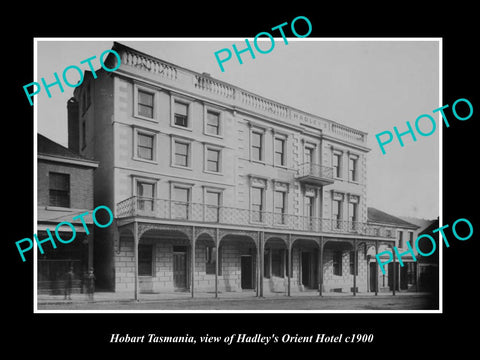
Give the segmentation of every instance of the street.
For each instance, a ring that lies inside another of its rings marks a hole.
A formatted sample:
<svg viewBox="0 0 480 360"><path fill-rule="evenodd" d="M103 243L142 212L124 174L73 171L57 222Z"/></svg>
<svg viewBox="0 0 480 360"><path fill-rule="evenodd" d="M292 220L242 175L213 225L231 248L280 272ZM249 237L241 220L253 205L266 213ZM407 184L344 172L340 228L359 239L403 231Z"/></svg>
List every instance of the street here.
<svg viewBox="0 0 480 360"><path fill-rule="evenodd" d="M427 295L408 295L355 296L328 296L320 298L318 296L261 298L252 297L231 299L197 298L193 299L189 298L158 300L142 300L138 302L131 300L88 302L60 302L39 304L38 310L116 310L120 311L141 310L200 310L284 310L288 311L295 310L421 310L433 310L438 309L438 302L432 301L432 297Z"/></svg>

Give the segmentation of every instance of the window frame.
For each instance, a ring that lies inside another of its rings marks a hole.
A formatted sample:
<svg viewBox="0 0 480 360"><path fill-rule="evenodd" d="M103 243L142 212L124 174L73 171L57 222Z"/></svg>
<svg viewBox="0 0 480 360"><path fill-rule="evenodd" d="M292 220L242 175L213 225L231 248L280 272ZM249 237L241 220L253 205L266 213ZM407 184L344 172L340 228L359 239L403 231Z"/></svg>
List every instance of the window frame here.
<svg viewBox="0 0 480 360"><path fill-rule="evenodd" d="M351 182L355 183L359 183L359 156L350 154L348 160L349 158L348 169L348 181ZM351 166L351 162L352 160L354 165L352 170Z"/></svg>
<svg viewBox="0 0 480 360"><path fill-rule="evenodd" d="M266 192L264 187L256 186L251 186L250 191L250 221L253 223L262 223L264 222L265 202L265 194ZM254 199L253 194L254 190L259 190L260 192L260 198L261 202L260 206L261 206L260 210L254 210L253 208L254 204L253 201ZM254 216L254 212L258 212L258 221Z"/></svg>
<svg viewBox="0 0 480 360"><path fill-rule="evenodd" d="M223 138L223 132L224 128L223 123L223 114L222 110L212 107L208 105L204 105L204 133L205 135L214 137L219 138ZM214 113L218 115L218 133L216 134L209 132L208 131L208 114L210 113Z"/></svg>
<svg viewBox="0 0 480 360"><path fill-rule="evenodd" d="M190 131L192 131L192 111L191 107L193 102L191 99L187 99L187 98L175 95L172 95L170 101L170 125L175 128ZM187 126L183 126L175 124L175 103L179 103L187 106Z"/></svg>
<svg viewBox="0 0 480 360"><path fill-rule="evenodd" d="M48 202L49 206L55 207L66 208L70 208L71 206L71 178L70 173L65 173L54 171L49 171L48 175L49 177L49 183L48 187L49 191ZM65 178L67 182L68 188L67 190L59 189L55 188L54 190L52 187L52 175L60 175ZM67 204L65 207L62 203L61 205L56 204L52 204L52 196L51 192L53 191L58 192L66 192L67 198Z"/></svg>
<svg viewBox="0 0 480 360"><path fill-rule="evenodd" d="M398 230L398 248L400 249L404 249L405 247L405 240L403 236L403 230Z"/></svg>
<svg viewBox="0 0 480 360"><path fill-rule="evenodd" d="M133 133L133 159L138 161L149 162L147 163L157 164L157 134L156 132L144 129L140 129L135 127ZM152 147L152 159L146 159L138 156L139 140L138 142L139 135L150 136L153 138Z"/></svg>
<svg viewBox="0 0 480 360"><path fill-rule="evenodd" d="M135 177L134 180L134 196L138 199L135 201L137 201L136 205L138 210L145 211L151 211L151 212L155 211L155 201L157 198L157 181L159 180L145 178ZM139 184L147 184L152 186L152 196L151 200L143 200L139 199L138 188ZM151 208L146 210L145 208L141 209L139 205L141 203L138 201L145 201L143 202L151 201Z"/></svg>
<svg viewBox="0 0 480 360"><path fill-rule="evenodd" d="M249 149L250 161L265 164L265 133L266 133L265 129L254 127L252 126L250 130L250 140ZM260 136L260 149L259 151L260 159L257 159L253 158L253 134L261 135Z"/></svg>
<svg viewBox="0 0 480 360"><path fill-rule="evenodd" d="M187 139L172 137L171 150L171 167L175 167L178 168L191 170L192 161L191 156L192 158L192 141ZM187 156L186 154L187 160L186 158L187 165L186 166L177 164L176 161L176 145L177 143L185 145L187 145Z"/></svg>
<svg viewBox="0 0 480 360"><path fill-rule="evenodd" d="M342 152L338 150L333 150L332 155L332 161L333 175L335 179L342 179L343 177L343 168L342 170L343 162L343 152ZM335 166L335 160L338 156L338 164L339 165ZM336 171L334 170L337 169Z"/></svg>
<svg viewBox="0 0 480 360"><path fill-rule="evenodd" d="M282 190L274 189L273 194L273 203L274 223L277 225L287 225L287 195L287 191ZM277 205L277 193L282 195L283 204L282 205L282 212L277 212L275 211L279 208ZM281 222L277 221L278 219L278 215L280 215Z"/></svg>
<svg viewBox="0 0 480 360"><path fill-rule="evenodd" d="M316 155L317 146L315 143L309 142L305 140L305 142L303 146L303 163L306 164L308 163L311 169L312 163L313 165L317 164L317 153ZM308 151L308 156L310 161L307 161L307 153Z"/></svg>
<svg viewBox="0 0 480 360"><path fill-rule="evenodd" d="M273 138L273 165L276 167L280 167L287 168L287 136L278 134L275 134ZM277 162L277 149L276 144L279 139L282 143L282 162L280 163Z"/></svg>
<svg viewBox="0 0 480 360"><path fill-rule="evenodd" d="M191 220L192 214L192 190L193 186L188 184L176 183L172 183L171 194L171 201L170 203L172 208L170 214L171 214L170 218L172 219L187 220ZM178 189L187 190L186 213L186 217L174 217L173 214L172 209L176 204L177 202L181 202L180 200L176 200L175 197L175 190Z"/></svg>
<svg viewBox="0 0 480 360"><path fill-rule="evenodd" d="M207 222L211 222L206 216L208 207L213 205L207 204L208 193L216 193L218 196L218 205L215 205L217 208L217 220L212 222L216 223L221 223L221 209L223 205L223 193L224 189L218 188L207 187L205 186L203 190L203 194L204 214L204 221Z"/></svg>
<svg viewBox="0 0 480 360"><path fill-rule="evenodd" d="M341 223L343 220L343 200L341 199L337 199L333 198L332 201L332 212L331 210L332 220L333 220L335 221L334 226L335 224L335 229L341 229ZM335 209L334 203L335 204L338 203L338 215L337 213L335 218L335 213L334 211Z"/></svg>
<svg viewBox="0 0 480 360"><path fill-rule="evenodd" d="M157 110L158 108L158 97L157 92L155 89L135 83L134 85L133 98L133 116L137 118L153 122L158 122ZM152 118L139 114L139 91L149 94L153 96L152 103Z"/></svg>
<svg viewBox="0 0 480 360"><path fill-rule="evenodd" d="M217 175L222 174L223 168L222 164L223 156L222 152L223 152L221 147L205 144L204 149L204 172L206 173L215 174ZM210 170L208 169L208 165L209 161L208 156L209 151L214 151L218 152L218 154L217 171Z"/></svg>

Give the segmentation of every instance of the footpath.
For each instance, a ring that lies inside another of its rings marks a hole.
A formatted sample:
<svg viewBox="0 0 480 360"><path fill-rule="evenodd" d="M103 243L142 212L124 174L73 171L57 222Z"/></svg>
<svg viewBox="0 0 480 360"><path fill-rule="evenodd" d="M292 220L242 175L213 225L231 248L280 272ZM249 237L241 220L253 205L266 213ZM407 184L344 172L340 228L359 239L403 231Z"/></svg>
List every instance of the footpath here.
<svg viewBox="0 0 480 360"><path fill-rule="evenodd" d="M134 293L96 292L93 297L94 298L90 300L86 294L77 293L71 294L71 299L64 299L64 295L53 295L37 294L37 305L43 305L93 303L135 302ZM138 301L143 302L153 302L165 300L183 300L193 298L191 292L170 292L166 293L143 293L139 295ZM233 292L219 293L217 298L222 299L237 300L244 299L252 299L257 298L255 291L245 291L241 292ZM372 298L376 297L375 293L370 292L362 293L357 293L354 297L353 293L344 293L331 292L322 294L324 298ZM428 296L431 294L424 292L416 292L396 291L395 296L405 297L421 297ZM293 292L290 298L305 297L312 298L320 298L317 291ZM215 299L215 293L211 292L199 292L194 294L194 299ZM284 292L280 293L265 293L263 298L274 299L282 299L284 300L289 298ZM392 291L387 292L378 292L378 297L393 297Z"/></svg>

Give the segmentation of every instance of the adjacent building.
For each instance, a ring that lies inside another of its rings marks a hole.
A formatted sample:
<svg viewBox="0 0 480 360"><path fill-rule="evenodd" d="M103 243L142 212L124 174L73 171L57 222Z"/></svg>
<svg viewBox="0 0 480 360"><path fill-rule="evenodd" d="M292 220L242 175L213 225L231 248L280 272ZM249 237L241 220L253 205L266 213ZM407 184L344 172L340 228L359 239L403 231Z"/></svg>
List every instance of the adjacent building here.
<svg viewBox="0 0 480 360"><path fill-rule="evenodd" d="M366 189L367 133L271 100L235 86L164 61L116 42L112 48L121 56L121 65L115 72L97 71L95 77L88 70L69 103L69 146L71 150L98 161L99 166L95 173L95 205L107 205L114 211L115 223L105 229L96 229L94 251L97 286L106 290L131 293L180 291L221 293L249 291L261 296L276 292L288 294L304 291L333 292L357 292L376 291L369 284L369 251L375 253L383 245L395 245L395 235L392 224L368 224ZM116 58L112 55L106 59L107 66L113 69Z"/></svg>
<svg viewBox="0 0 480 360"><path fill-rule="evenodd" d="M417 278L419 291L428 292L438 294L439 290L439 250L440 246L439 241L439 232L432 232L439 228L439 218L435 219L432 223L422 231L421 231L419 235L427 234L432 237L435 241L437 251L436 251L430 256L417 255L418 267L418 274ZM428 254L432 248L423 248L419 242L420 250Z"/></svg>
<svg viewBox="0 0 480 360"><path fill-rule="evenodd" d="M379 268L374 254L370 254L370 262L369 266L370 274L370 289L374 289L376 281L378 284L378 292L392 291L395 285L395 291L418 291L418 264L416 260L418 252L416 250L414 243L419 234L419 226L408 222L402 219L372 207L368 207L367 211L368 223L372 226L382 226L387 227L386 231L396 239L394 244L400 254L405 253L401 258L403 265L402 267L397 256L395 256L394 261L390 262L385 268L385 275ZM413 249L415 258L408 252L407 241ZM381 246L379 252L386 250L392 251L391 247ZM386 261L388 257L386 254L381 256L382 261ZM378 275L378 279L374 278Z"/></svg>
<svg viewBox="0 0 480 360"><path fill-rule="evenodd" d="M72 220L72 218L87 211L92 211L94 202L93 190L94 186L94 172L99 163L86 158L53 141L38 133L37 180L37 234L39 241L48 238L47 228L50 231L57 246L55 249L50 242L44 243L42 247L44 253L38 252L38 260L37 285L39 294L59 294L64 292L64 276L72 266L74 273L73 292L81 292L83 285L83 275L93 264L93 226L91 218L85 217L85 222L90 234L86 233L85 228L80 220ZM74 226L75 235L69 226L59 226L58 236L62 239L67 240L75 236L75 240L67 245L55 240L55 227L63 221L70 222Z"/></svg>

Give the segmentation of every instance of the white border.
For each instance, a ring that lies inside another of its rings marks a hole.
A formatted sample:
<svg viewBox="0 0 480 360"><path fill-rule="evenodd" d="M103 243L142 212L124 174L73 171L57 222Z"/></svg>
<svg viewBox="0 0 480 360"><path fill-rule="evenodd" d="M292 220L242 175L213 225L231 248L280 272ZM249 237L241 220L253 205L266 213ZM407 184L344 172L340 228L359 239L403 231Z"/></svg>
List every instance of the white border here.
<svg viewBox="0 0 480 360"><path fill-rule="evenodd" d="M439 246L439 310L433 310L38 310L37 283L37 246L33 252L34 264L33 291L34 313L195 313L251 313L255 314L260 313L342 313L357 314L370 313L386 313L390 314L407 313L433 313L438 314L443 313L443 246ZM90 38L77 37L69 38L45 37L43 38L33 38L34 70L34 79L38 79L37 66L38 55L37 47L38 41L88 41L92 42L99 41L243 41L247 38L232 37L220 38L137 38L126 37ZM389 41L437 41L439 45L439 107L443 105L443 79L442 75L443 69L443 37L405 37L357 38L353 37L341 38L288 38L288 42L303 41ZM33 164L34 172L34 222L33 226L35 235L37 231L37 130L37 100L33 104L34 122L34 132L33 136L34 152ZM439 126L440 130L439 135L439 225L443 227L443 209L442 186L443 168L442 164L443 152L443 126ZM224 298L224 300L242 300L242 298ZM373 299L382 298L384 294L376 297L372 296ZM273 38L277 41L283 41L283 38ZM443 122L439 114L439 125ZM257 39L261 41L267 41L267 39Z"/></svg>

